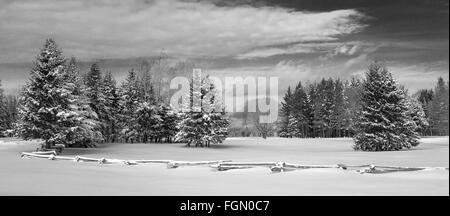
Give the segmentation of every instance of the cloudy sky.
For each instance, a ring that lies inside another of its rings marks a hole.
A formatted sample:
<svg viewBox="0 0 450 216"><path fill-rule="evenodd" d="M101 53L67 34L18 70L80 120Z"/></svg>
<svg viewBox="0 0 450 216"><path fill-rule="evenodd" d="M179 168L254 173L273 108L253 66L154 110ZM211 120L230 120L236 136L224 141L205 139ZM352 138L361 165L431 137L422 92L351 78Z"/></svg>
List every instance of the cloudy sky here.
<svg viewBox="0 0 450 216"><path fill-rule="evenodd" d="M317 80L323 77L347 78L362 74L369 63L374 60L384 61L398 80L413 91L422 88L431 88L439 75L448 80L449 62L449 0L271 0L96 0L0 0L0 78L7 91L12 92L25 82L31 62L38 52L45 38L54 38L68 57L74 56L82 61L90 62L102 59L109 63L103 66L121 78L134 63L133 59L156 56L162 52L175 59L197 62L210 74L249 76L264 75L279 76L282 88L299 81Z"/></svg>

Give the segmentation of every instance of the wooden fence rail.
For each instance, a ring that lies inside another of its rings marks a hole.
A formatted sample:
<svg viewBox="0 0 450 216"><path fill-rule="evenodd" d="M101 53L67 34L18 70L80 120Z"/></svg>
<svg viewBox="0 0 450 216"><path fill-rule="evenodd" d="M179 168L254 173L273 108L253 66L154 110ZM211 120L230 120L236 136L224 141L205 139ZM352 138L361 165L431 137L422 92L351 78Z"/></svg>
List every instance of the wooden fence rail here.
<svg viewBox="0 0 450 216"><path fill-rule="evenodd" d="M95 162L101 164L116 164L133 165L156 164L166 164L167 168L176 168L184 166L203 166L208 165L218 171L224 171L238 169L249 169L257 167L267 167L274 173L304 169L331 169L352 170L358 173L365 174L363 173L378 174L397 172L406 172L432 170L440 170L449 171L449 167L412 167L390 166L377 166L372 164L362 165L347 165L343 164L329 165L308 165L279 162L234 162L230 160L204 161L186 161L164 160L126 160L102 158L93 158L78 156L73 157L59 156L53 151L47 151L45 152L34 152L30 153L24 152L21 155L22 158L33 158L53 160L59 160L81 162Z"/></svg>

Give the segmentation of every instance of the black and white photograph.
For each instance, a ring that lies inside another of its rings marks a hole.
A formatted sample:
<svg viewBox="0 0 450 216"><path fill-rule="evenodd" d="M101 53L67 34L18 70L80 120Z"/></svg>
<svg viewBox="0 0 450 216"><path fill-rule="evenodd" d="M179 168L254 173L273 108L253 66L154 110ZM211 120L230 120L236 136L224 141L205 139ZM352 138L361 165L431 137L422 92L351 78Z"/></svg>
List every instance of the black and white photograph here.
<svg viewBox="0 0 450 216"><path fill-rule="evenodd" d="M219 211L247 211L256 215L273 215L263 211L275 208L267 197L344 196L449 196L449 0L0 0L0 196L135 196L192 197L181 203L172 203L180 215L211 215ZM237 201L194 203L195 197L254 197L245 201ZM55 204L45 204L42 210Z"/></svg>

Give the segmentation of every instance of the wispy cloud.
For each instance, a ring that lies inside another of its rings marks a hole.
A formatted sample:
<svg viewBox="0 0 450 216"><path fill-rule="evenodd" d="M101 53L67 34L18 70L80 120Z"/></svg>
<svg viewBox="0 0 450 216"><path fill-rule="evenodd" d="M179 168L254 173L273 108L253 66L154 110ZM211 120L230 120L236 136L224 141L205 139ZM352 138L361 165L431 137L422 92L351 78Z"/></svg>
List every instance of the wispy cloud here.
<svg viewBox="0 0 450 216"><path fill-rule="evenodd" d="M154 55L165 49L169 54L195 56L233 56L255 48L280 44L319 41L332 41L342 35L353 33L365 27L359 20L365 15L353 9L324 12L305 12L273 7L254 7L248 6L220 7L205 1L153 0L149 1L139 0L126 1L112 0L93 1L83 0L45 0L41 1L24 0L20 1L3 1L0 11L0 49L4 51L0 55L0 62L8 62L20 60L30 60L45 37L54 37L64 47L67 53L85 58L122 58Z"/></svg>
<svg viewBox="0 0 450 216"><path fill-rule="evenodd" d="M414 93L420 89L426 89L433 88L437 81L438 77L442 77L446 80L450 79L449 78L449 61L440 61L426 62L409 65L402 62L396 62L388 61L384 63L388 69L393 75L393 77L397 80L399 84L404 85L408 87L410 93ZM363 76L367 69L363 69L354 72L353 75L359 76Z"/></svg>

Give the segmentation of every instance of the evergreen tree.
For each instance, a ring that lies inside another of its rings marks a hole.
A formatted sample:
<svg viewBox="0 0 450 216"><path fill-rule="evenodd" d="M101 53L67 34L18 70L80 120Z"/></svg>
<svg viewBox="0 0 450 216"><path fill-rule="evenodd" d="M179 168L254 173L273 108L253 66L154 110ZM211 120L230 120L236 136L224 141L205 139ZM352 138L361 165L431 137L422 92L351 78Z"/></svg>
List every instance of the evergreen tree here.
<svg viewBox="0 0 450 216"><path fill-rule="evenodd" d="M100 130L103 136L103 139L107 138L109 134L108 133L107 124L108 118L110 115L109 111L106 106L106 97L104 94L104 88L103 84L104 84L99 64L95 63L91 65L90 71L86 74L85 79L85 87L86 85L85 94L87 97L87 101L92 110L96 113L97 121L100 122L101 129Z"/></svg>
<svg viewBox="0 0 450 216"><path fill-rule="evenodd" d="M428 121L425 115L425 113L422 107L422 104L416 99L408 96L407 100L408 110L408 114L410 117L414 122L416 127L415 132L423 134L428 127L429 125Z"/></svg>
<svg viewBox="0 0 450 216"><path fill-rule="evenodd" d="M163 120L159 110L157 106L152 105L148 102L142 102L137 105L137 107L135 112L135 116L134 120L133 129L136 133L135 140L139 140L145 143L154 139L154 140L158 142L161 136Z"/></svg>
<svg viewBox="0 0 450 216"><path fill-rule="evenodd" d="M184 109L181 115L181 120L178 126L179 131L175 137L175 141L186 142L188 146L195 143L195 146L208 147L212 144L222 143L228 135L228 129L230 122L220 101L214 96L208 98L207 95L216 95L214 87L207 77L203 79L197 76L192 79L190 94L189 92L190 99L188 103L184 105ZM204 102L203 104L199 106L195 103L193 98L198 98ZM196 87L196 83L198 83L198 90ZM210 103L205 103L206 99Z"/></svg>
<svg viewBox="0 0 450 216"><path fill-rule="evenodd" d="M323 124L320 117L321 115L321 102L320 104L321 97L320 92L318 89L318 83L314 83L309 86L309 97L311 102L310 107L311 105L311 118L312 122L311 127L312 136L310 137L317 137L321 135L321 128Z"/></svg>
<svg viewBox="0 0 450 216"><path fill-rule="evenodd" d="M363 90L361 95L362 107L362 112L356 125L356 132L354 149L366 151L384 151L399 150L418 145L418 137L415 131L415 124L408 114L408 107L405 92L398 87L391 74L385 67L377 63L373 63L366 74L366 78L363 84Z"/></svg>
<svg viewBox="0 0 450 216"><path fill-rule="evenodd" d="M44 140L47 148L49 148L58 141L59 135L63 129L58 125L59 119L57 115L62 110L61 106L63 101L68 99L66 95L61 94L61 89L63 82L62 71L64 67L65 60L60 50L52 39L48 39L33 65L31 72L31 78L22 92L20 111L20 125L19 134L25 139L31 139L40 138Z"/></svg>
<svg viewBox="0 0 450 216"><path fill-rule="evenodd" d="M173 139L172 139L176 134L178 132L177 125L179 121L179 118L177 114L167 106L163 105L161 105L159 111L160 109L160 115L162 118L162 120L161 137L166 139L166 143L167 142L171 143Z"/></svg>
<svg viewBox="0 0 450 216"><path fill-rule="evenodd" d="M305 137L308 124L308 118L307 113L306 113L308 108L307 99L307 95L304 88L301 83L300 81L299 84L296 86L295 91L292 97L291 108L290 126L289 127L292 131L292 136L297 137Z"/></svg>
<svg viewBox="0 0 450 216"><path fill-rule="evenodd" d="M318 83L312 83L306 88L299 83L292 94L290 87L284 97L284 101L282 102L280 112L281 116L279 124L279 137L334 137L351 136L355 120L361 106L360 98L361 86L361 82L354 78L349 82L343 82L339 80L323 79Z"/></svg>
<svg viewBox="0 0 450 216"><path fill-rule="evenodd" d="M65 145L71 147L95 147L96 143L103 142L103 137L100 131L101 127L100 123L98 120L98 116L93 110L90 105L88 96L86 94L86 88L80 75L75 58L71 58L64 75L65 87L70 94L71 99L73 103L71 106L74 111L69 115L64 116L67 122L66 126L66 134Z"/></svg>
<svg viewBox="0 0 450 216"><path fill-rule="evenodd" d="M106 137L105 137L108 142L114 142L118 141L118 135L120 132L120 117L121 119L120 112L121 111L120 104L121 102L120 93L116 83L116 81L110 72L105 74L103 80L102 91L104 96L105 102L105 107L106 115L104 115L104 121L105 127L104 132Z"/></svg>
<svg viewBox="0 0 450 216"><path fill-rule="evenodd" d="M332 110L334 109L334 105L333 100L334 100L333 93L334 86L332 78L327 80L323 79L319 83L311 88L313 89L310 93L315 95L312 96L314 103L314 126L316 135L323 137L331 137L331 120Z"/></svg>
<svg viewBox="0 0 450 216"><path fill-rule="evenodd" d="M430 104L430 122L433 135L449 135L449 88L442 77L440 77L434 91L434 96Z"/></svg>
<svg viewBox="0 0 450 216"><path fill-rule="evenodd" d="M44 148L51 148L56 144L64 144L67 146L73 145L81 140L91 143L95 142L95 132L92 131L96 124L96 121L91 121L79 107L77 102L79 98L73 94L73 90L76 85L69 80L67 71L65 67L65 59L62 55L61 51L52 39L47 39L44 46L33 65L31 72L31 78L21 92L19 112L19 121L17 125L17 131L20 136L25 139L42 139L45 143Z"/></svg>
<svg viewBox="0 0 450 216"><path fill-rule="evenodd" d="M287 131L288 131L289 138L293 138L293 137L297 138L301 136L301 132L300 131L299 126L301 123L300 121L299 123L298 117L293 113L291 113L288 118L288 127Z"/></svg>
<svg viewBox="0 0 450 216"><path fill-rule="evenodd" d="M290 126L291 110L292 104L291 106L292 96L291 88L289 86L288 89L283 99L283 101L281 104L281 110L280 108L281 117L280 128L279 133L278 131L280 137L291 137L292 139L292 136L289 129L291 127Z"/></svg>
<svg viewBox="0 0 450 216"><path fill-rule="evenodd" d="M332 116L336 106L334 95L335 97L334 81L330 78L324 82L322 86L322 90L323 100L321 106L321 112L322 116L321 117L323 124L323 137L331 137L332 135L333 125L332 120L333 120Z"/></svg>
<svg viewBox="0 0 450 216"><path fill-rule="evenodd" d="M345 127L345 101L344 88L344 84L339 80L338 80L334 83L333 94L333 106L331 111L330 122L330 127L334 129L334 133L333 137L342 137L342 132Z"/></svg>
<svg viewBox="0 0 450 216"><path fill-rule="evenodd" d="M350 80L351 81L346 83L344 92L345 100L344 107L345 105L344 118L344 123L347 137L353 136L354 132L353 129L360 113L361 107L361 100L362 84L360 80L354 77Z"/></svg>
<svg viewBox="0 0 450 216"><path fill-rule="evenodd" d="M306 125L305 123L306 129L305 128L306 137L314 137L313 130L312 132L314 120L314 103L312 100L310 93L308 92L306 95L306 99L303 112L305 117Z"/></svg>
<svg viewBox="0 0 450 216"><path fill-rule="evenodd" d="M140 85L135 73L134 69L131 69L128 74L126 80L122 83L121 90L121 123L122 121L121 129L122 127L121 137L127 142L135 142L139 140L139 136L137 130L136 132L134 124L136 121L136 116L135 112L140 102Z"/></svg>

